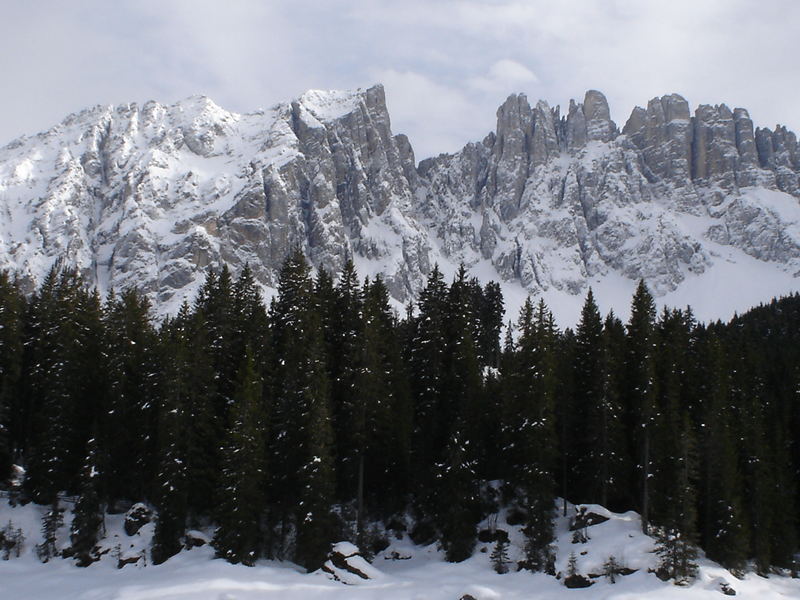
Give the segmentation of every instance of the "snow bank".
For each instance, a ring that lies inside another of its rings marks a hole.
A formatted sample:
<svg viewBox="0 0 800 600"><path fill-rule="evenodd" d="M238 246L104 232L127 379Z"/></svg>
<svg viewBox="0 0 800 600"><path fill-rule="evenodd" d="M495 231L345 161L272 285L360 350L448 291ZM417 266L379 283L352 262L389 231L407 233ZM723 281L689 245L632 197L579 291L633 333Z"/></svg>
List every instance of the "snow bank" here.
<svg viewBox="0 0 800 600"><path fill-rule="evenodd" d="M472 558L457 564L446 563L437 546L416 547L405 536L395 540L367 566L381 576L360 582L358 586L330 580L322 573L303 574L295 565L273 561L261 561L252 569L213 558L213 550L207 545L183 552L160 566L145 565L144 560L118 570L110 552L90 567L81 570L68 560L54 560L44 565L37 560L32 547L40 541L40 519L46 508L31 504L11 508L4 499L0 501L0 523L12 522L23 529L28 540L21 558L0 562L0 598L7 600L267 600L271 598L286 600L328 599L333 600L457 600L466 594L478 600L563 600L570 597L612 600L652 599L721 600L720 584L727 583L741 600L783 600L800 597L800 581L778 576L767 578L750 575L740 581L715 564L701 557L699 578L690 586L682 588L660 581L646 570L656 565L652 539L641 534L639 515L632 513L615 514L593 504L586 510L607 517L608 521L587 527L588 541L573 544L568 517L556 517L557 570L563 570L572 551L577 557L579 570L586 575L597 571L611 554L634 572L612 584L600 576L588 590L570 590L554 577L522 571L499 576L492 570L489 557L493 544L479 543ZM133 552L146 552L152 535L151 523L134 536L126 536L123 530L124 515L106 515L107 536L102 546ZM510 536L509 558L516 561L521 555L521 528L507 525L505 510L480 524L481 529L504 529ZM71 514L68 509L58 544L66 545ZM341 543L335 548L346 556L358 552L353 544ZM567 513L574 516L574 506Z"/></svg>

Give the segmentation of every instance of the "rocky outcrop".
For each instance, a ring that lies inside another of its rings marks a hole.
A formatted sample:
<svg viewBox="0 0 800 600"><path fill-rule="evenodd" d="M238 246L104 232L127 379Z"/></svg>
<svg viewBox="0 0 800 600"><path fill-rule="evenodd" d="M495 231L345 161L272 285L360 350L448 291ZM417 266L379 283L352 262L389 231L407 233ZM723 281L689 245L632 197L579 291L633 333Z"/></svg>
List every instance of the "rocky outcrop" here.
<svg viewBox="0 0 800 600"><path fill-rule="evenodd" d="M266 111L241 115L227 112L205 97L194 97L168 107L154 102L93 108L71 116L50 131L17 140L0 151L0 268L20 269L30 291L58 257L78 265L88 280L104 291L135 285L147 293L161 314L171 312L197 289L208 265L228 264L235 271L248 262L265 291L275 289L279 267L292 247L301 247L314 266L336 271L351 257L362 274L382 274L394 298L403 303L417 294L435 262L453 267L461 262L476 272L532 292L582 293L590 282L614 275L630 279L645 278L657 295L698 279L720 262L746 255L773 269L797 276L800 271L800 179L800 154L796 136L783 127L755 129L746 109L701 105L692 112L686 100L672 93L635 108L620 134L611 118L607 101L599 91L588 91L581 102L571 101L566 116L542 100L532 106L524 95L511 95L498 110L496 131L454 153L424 160L417 166L410 140L392 132L382 86L352 92L311 92Z"/></svg>
<svg viewBox="0 0 800 600"><path fill-rule="evenodd" d="M329 553L326 561L320 569L335 581L350 585L355 585L368 580L380 579L383 574L370 564L361 554L359 550L354 544L347 542L340 542L333 545Z"/></svg>
<svg viewBox="0 0 800 600"><path fill-rule="evenodd" d="M582 104L572 101L565 119L542 102L530 110L523 96L511 96L498 113L498 138L505 142L466 147L463 152L426 161L421 171L427 182L427 212L442 215L438 232L443 248L454 260L471 264L488 259L502 280L519 282L531 291L560 290L574 295L586 289L587 280L615 272L631 279L645 278L658 295L674 290L685 280L704 273L715 264L716 244L732 247L760 260L779 264L795 274L800 238L796 233L776 235L786 229L777 223L784 207L800 216L795 197L771 206L761 192L774 189L798 195L792 185L797 177L796 158L787 148L797 148L796 139L781 130L780 136L763 129L755 132L745 109L729 110L725 105L697 107L693 117L687 100L675 94L652 99L645 108L636 107L619 136L602 93L589 91ZM458 174L479 172L488 164L488 182L507 181L508 185L475 186L461 186ZM474 208L467 218L459 216L466 204ZM774 233L771 242L766 241L767 230Z"/></svg>
<svg viewBox="0 0 800 600"><path fill-rule="evenodd" d="M145 505L141 503L135 503L125 515L124 524L124 531L128 536L132 536L138 533L141 528L152 521L154 512Z"/></svg>

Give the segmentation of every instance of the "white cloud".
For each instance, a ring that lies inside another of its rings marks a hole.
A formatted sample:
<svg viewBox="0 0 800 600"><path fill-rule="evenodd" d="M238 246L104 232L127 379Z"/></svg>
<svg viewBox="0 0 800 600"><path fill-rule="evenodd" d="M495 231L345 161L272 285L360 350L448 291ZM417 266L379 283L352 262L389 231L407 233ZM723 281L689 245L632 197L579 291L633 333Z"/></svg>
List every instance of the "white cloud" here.
<svg viewBox="0 0 800 600"><path fill-rule="evenodd" d="M411 71L387 70L375 72L376 79L383 82L387 92L387 102L394 132L408 134L414 148L417 160L443 152L455 152L469 140L486 134L492 126L492 114L483 114L480 110L462 90L437 83L424 75Z"/></svg>
<svg viewBox="0 0 800 600"><path fill-rule="evenodd" d="M606 0L589 3L560 3L549 0L340 0L262 0L178 0L162 1L40 0L34 3L6 3L0 26L0 142L49 127L70 112L98 103L156 100L168 102L203 92L230 110L248 111L296 96L308 88L353 88L384 81L396 131L408 132L418 157L456 148L492 130L496 108L512 91L562 105L593 87L607 94L614 119L623 124L635 104L644 104L653 96L677 91L694 104L706 102L748 107L756 124L773 126L778 121L800 130L796 99L800 92L799 37L800 3L795 0L763 0L755 10L750 0Z"/></svg>
<svg viewBox="0 0 800 600"><path fill-rule="evenodd" d="M510 59L501 59L492 65L487 75L470 78L467 83L470 87L482 92L493 93L497 95L517 91L531 83L538 83L539 79L532 71L520 63Z"/></svg>

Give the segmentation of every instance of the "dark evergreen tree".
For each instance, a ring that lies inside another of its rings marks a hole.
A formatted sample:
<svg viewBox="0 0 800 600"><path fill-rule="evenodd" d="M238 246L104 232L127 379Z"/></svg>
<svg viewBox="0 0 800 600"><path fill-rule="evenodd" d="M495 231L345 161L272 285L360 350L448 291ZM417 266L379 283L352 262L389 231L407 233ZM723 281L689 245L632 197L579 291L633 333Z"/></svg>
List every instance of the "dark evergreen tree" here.
<svg viewBox="0 0 800 600"><path fill-rule="evenodd" d="M199 322L204 328L203 340L215 374L213 396L214 413L219 423L228 423L227 413L233 401L232 397L236 381L236 373L243 358L244 346L247 342L247 335L242 335L238 341L238 348L234 338L234 330L237 324L234 309L237 302L234 298L234 286L228 266L224 264L218 273L210 269L195 301L195 311L199 316ZM243 294L238 301L241 307L245 306L245 298Z"/></svg>
<svg viewBox="0 0 800 600"><path fill-rule="evenodd" d="M405 497L409 483L409 460L412 413L408 382L401 356L399 335L389 304L388 292L381 278L364 284L363 326L358 373L355 393L363 410L363 445L360 449L360 476L363 501L360 516L370 511L374 516L386 516L404 509Z"/></svg>
<svg viewBox="0 0 800 600"><path fill-rule="evenodd" d="M36 553L41 562L45 563L59 554L57 546L57 535L58 531L63 524L63 509L60 507L58 499L55 499L51 505L48 511L44 513L42 520L42 542L36 546Z"/></svg>
<svg viewBox="0 0 800 600"><path fill-rule="evenodd" d="M745 566L749 533L743 512L741 496L741 479L734 442L730 401L730 373L721 342L712 337L707 345L709 386L706 392L704 421L706 434L703 441L704 461L704 546L707 556L735 572L741 572Z"/></svg>
<svg viewBox="0 0 800 600"><path fill-rule="evenodd" d="M606 396L605 382L606 378L602 320L591 289L587 295L576 331L576 349L573 366L573 386L574 399L572 420L575 424L572 452L566 453L575 455L572 462L574 470L572 477L574 494L572 498L573 502L587 502L596 497L603 506L607 505L614 461L614 420L617 416Z"/></svg>
<svg viewBox="0 0 800 600"><path fill-rule="evenodd" d="M605 360L603 390L604 402L608 417L608 435L611 451L608 456L611 462L609 472L610 476L605 487L608 495L606 500L607 506L613 510L626 510L635 505L635 499L630 492L634 489L633 478L633 467L634 461L627 443L626 423L622 400L625 380L626 336L624 324L611 311L606 317L603 328L603 343Z"/></svg>
<svg viewBox="0 0 800 600"><path fill-rule="evenodd" d="M474 337L480 328L475 325L477 318L474 300L478 286L466 279L466 272L462 265L448 292L443 380L444 384L440 397L439 417L450 430L445 452L437 466L435 489L437 504L435 519L442 535L442 542L448 561L463 561L471 555L475 542L477 523L480 519L477 466L483 459L480 431L480 420L484 412L482 405L483 398L481 368Z"/></svg>
<svg viewBox="0 0 800 600"><path fill-rule="evenodd" d="M131 288L117 298L113 297L106 301L106 350L108 358L109 396L105 413L99 427L99 444L101 453L108 457L108 465L103 468L109 499L145 500L151 490L152 475L156 470L156 444L159 366L158 362L157 337L151 321L149 300Z"/></svg>
<svg viewBox="0 0 800 600"><path fill-rule="evenodd" d="M504 574L508 573L509 569L508 565L510 561L508 555L508 540L504 537L499 537L496 541L490 558L494 571L499 574Z"/></svg>
<svg viewBox="0 0 800 600"><path fill-rule="evenodd" d="M12 422L12 418L20 414L19 398L21 394L20 386L22 374L23 340L23 320L25 304L24 298L16 282L12 279L7 271L0 271L0 482L4 481L10 476L15 446L19 446L23 435L20 430L20 424Z"/></svg>
<svg viewBox="0 0 800 600"><path fill-rule="evenodd" d="M336 532L334 516L331 511L335 490L335 476L333 458L333 433L329 402L328 382L323 355L321 331L310 348L308 365L310 372L304 399L306 412L304 416L306 436L304 460L299 473L301 488L296 516L298 525L296 560L310 571L320 568L325 560ZM316 324L312 321L310 325L313 332Z"/></svg>
<svg viewBox="0 0 800 600"><path fill-rule="evenodd" d="M87 444L87 455L80 479L80 494L74 508L70 532L71 553L79 566L84 567L88 566L97 560L98 556L95 551L96 546L104 527L104 507L101 502L98 487L99 474L98 465L98 453L96 440L92 437Z"/></svg>
<svg viewBox="0 0 800 600"><path fill-rule="evenodd" d="M355 500L358 494L366 432L366 406L363 399L357 392L357 378L362 369L363 301L357 274L352 261L347 261L335 287L326 271L320 270L315 286L315 294L318 300L326 342L326 361L330 386L330 401L335 434L335 448L338 496L343 501Z"/></svg>
<svg viewBox="0 0 800 600"><path fill-rule="evenodd" d="M498 367L500 358L500 337L505 309L502 291L500 285L495 282L489 282L484 287L479 297L478 308L478 334L476 342L479 359L482 365Z"/></svg>
<svg viewBox="0 0 800 600"><path fill-rule="evenodd" d="M185 465L187 509L190 521L198 521L200 517L212 514L218 494L221 463L219 450L225 429L224 424L215 415L215 373L213 361L207 339L207 328L203 325L203 312L189 314L188 306L184 306L169 329L168 336L168 346L173 348L175 359L170 363L173 367L172 375L180 382L171 384L181 390L185 424ZM166 384L162 397L175 388Z"/></svg>
<svg viewBox="0 0 800 600"><path fill-rule="evenodd" d="M520 497L527 512L527 520L525 525L526 543L525 551L527 567L534 571L551 570L554 557L551 545L554 539L552 518L554 510L555 486L552 473L555 465L555 435L553 406L555 386L554 353L556 333L551 314L542 301L536 309L528 299L521 311L518 323L519 336L512 363L506 365L509 380L505 391L504 430L505 444L510 483L519 488Z"/></svg>
<svg viewBox="0 0 800 600"><path fill-rule="evenodd" d="M213 542L217 555L231 562L252 566L260 555L263 547L263 519L265 508L265 490L266 465L264 432L267 418L263 396L263 383L256 370L253 356L248 351L239 373L231 414L231 424L223 447L220 503L218 511L218 527Z"/></svg>
<svg viewBox="0 0 800 600"><path fill-rule="evenodd" d="M63 269L57 263L46 278L38 293L31 301L26 345L27 395L25 420L30 432L27 447L27 469L25 485L34 500L41 503L51 503L59 491L74 491L85 451L88 423L77 418L84 412L82 405L87 399L83 392L86 381L93 375L86 369L86 332L81 326L81 319L92 297L85 290L81 279L75 270Z"/></svg>
<svg viewBox="0 0 800 600"><path fill-rule="evenodd" d="M657 574L662 580L673 580L676 585L685 585L691 582L697 575L698 565L694 562L697 557L697 552L693 542L684 537L680 531L674 528L658 528L656 552L660 558Z"/></svg>
<svg viewBox="0 0 800 600"><path fill-rule="evenodd" d="M190 360L185 327L186 317L185 306L174 323L167 323L163 326L161 345L164 350L160 388L161 400L158 416L158 467L154 484L154 498L158 513L153 541L152 558L154 564L159 564L178 553L182 547L188 511L187 442L190 437L190 423L186 409L191 392L186 376Z"/></svg>
<svg viewBox="0 0 800 600"><path fill-rule="evenodd" d="M662 528L660 534L665 544L668 577L678 581L691 577L687 566L693 558L694 546L696 542L697 499L694 484L696 477L696 449L688 409L692 402L685 381L689 372L694 323L690 315L679 310L670 311L665 309L656 330L658 360L656 370L658 396L656 413L651 421L651 443L653 454L650 489L652 493L651 520Z"/></svg>
<svg viewBox="0 0 800 600"><path fill-rule="evenodd" d="M244 358L247 348L251 349L257 366L263 365L266 359L264 353L268 346L268 323L266 309L258 286L249 264L245 264L233 287L232 294L233 307L231 316L232 326L231 359L236 360L238 366Z"/></svg>
<svg viewBox="0 0 800 600"><path fill-rule="evenodd" d="M330 511L335 491L335 475L329 384L321 316L312 288L308 265L300 250L295 250L289 257L281 270L278 295L271 308L274 348L274 425L270 445L273 468L272 494L276 501L280 520L285 526L293 523L297 530L295 559L310 570L320 566L334 535L334 521ZM288 538L288 530L282 536L284 543Z"/></svg>
<svg viewBox="0 0 800 600"><path fill-rule="evenodd" d="M652 296L642 279L633 296L630 321L627 326L626 375L624 394L628 415L628 430L631 434L632 455L637 457L639 488L640 492L638 506L642 519L643 532L647 533L649 529L651 494L650 486L653 469L653 458L652 437L655 419L657 414L655 378L655 306Z"/></svg>
<svg viewBox="0 0 800 600"><path fill-rule="evenodd" d="M441 463L444 450L447 446L450 427L454 418L442 407L445 385L446 353L447 287L437 265L428 277L426 286L420 294L418 306L419 314L413 319L411 339L408 352L409 372L413 374L411 379L414 414L412 437L412 472L414 476L415 503L418 514L423 520L436 512L436 506L433 465Z"/></svg>

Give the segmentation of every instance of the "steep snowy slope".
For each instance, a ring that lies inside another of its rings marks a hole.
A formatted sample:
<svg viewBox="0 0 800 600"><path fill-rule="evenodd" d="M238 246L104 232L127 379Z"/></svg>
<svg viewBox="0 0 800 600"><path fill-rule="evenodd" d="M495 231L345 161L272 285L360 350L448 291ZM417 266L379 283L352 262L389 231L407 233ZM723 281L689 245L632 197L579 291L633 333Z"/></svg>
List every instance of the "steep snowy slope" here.
<svg viewBox="0 0 800 600"><path fill-rule="evenodd" d="M651 100L646 109L636 107L621 134L610 118L605 97L590 90L582 103L572 102L565 117L542 101L532 107L523 95L513 95L499 108L497 131L456 153L425 160L417 167L409 140L392 134L382 86L350 92L311 92L269 110L243 115L227 112L205 97L194 97L170 106L155 104L96 107L71 116L47 132L14 141L0 151L0 268L20 269L30 289L59 257L77 265L101 291L135 285L147 292L161 314L173 311L184 298L191 298L207 266L227 263L235 271L248 261L266 292L275 287L278 268L293 245L302 248L314 265L336 271L352 256L362 275L383 274L396 301L403 302L415 296L435 262L449 275L461 261L479 278L501 280L512 310L529 293L543 295L563 322L573 322L588 285L595 286L602 307L624 313L635 281L643 276L663 302L695 305L700 318L723 317L774 295L797 289L800 278L800 151L795 136L781 127L755 130L746 110L701 104L691 116L688 103L676 94Z"/></svg>

